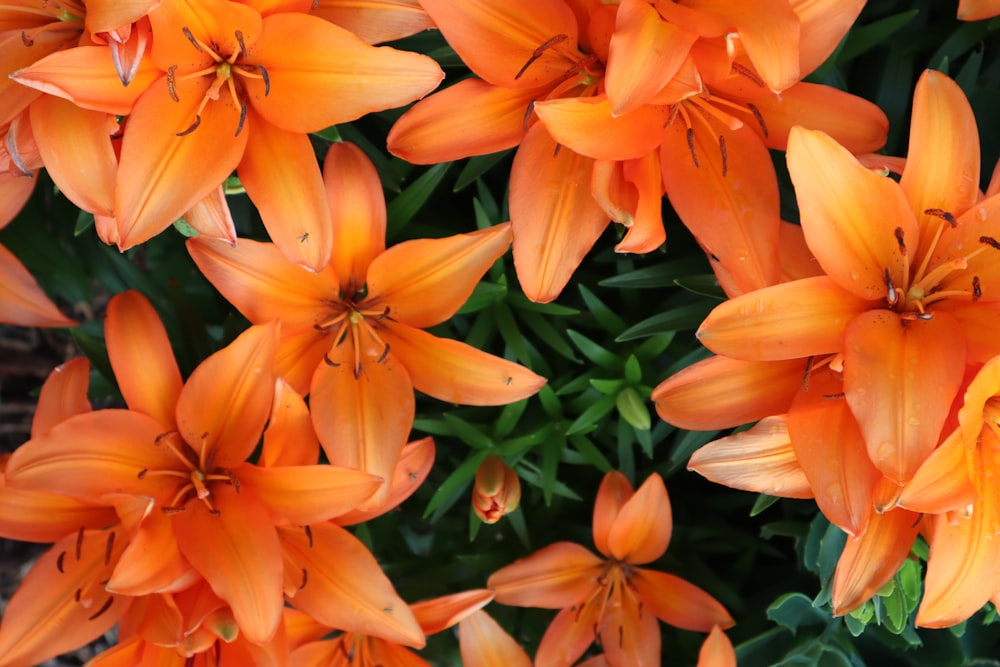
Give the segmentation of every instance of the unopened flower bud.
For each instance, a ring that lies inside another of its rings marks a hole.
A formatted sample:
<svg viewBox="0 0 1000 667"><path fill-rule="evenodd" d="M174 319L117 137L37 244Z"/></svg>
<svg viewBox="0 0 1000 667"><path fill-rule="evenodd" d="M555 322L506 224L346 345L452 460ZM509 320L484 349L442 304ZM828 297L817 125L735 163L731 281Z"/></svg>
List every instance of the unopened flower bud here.
<svg viewBox="0 0 1000 667"><path fill-rule="evenodd" d="M476 472L472 498L472 505L475 512L482 521L489 524L495 523L503 516L515 510L519 503L521 494L520 481L516 472L504 463L502 459L494 455L489 455L483 461Z"/></svg>

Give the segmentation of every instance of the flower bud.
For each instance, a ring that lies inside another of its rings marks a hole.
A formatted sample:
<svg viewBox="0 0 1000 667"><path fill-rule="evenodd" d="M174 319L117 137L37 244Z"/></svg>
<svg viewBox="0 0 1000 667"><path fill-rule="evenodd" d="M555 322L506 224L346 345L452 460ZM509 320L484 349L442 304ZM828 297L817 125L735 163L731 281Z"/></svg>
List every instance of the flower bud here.
<svg viewBox="0 0 1000 667"><path fill-rule="evenodd" d="M482 521L489 524L495 523L503 516L515 510L519 504L521 493L519 477L515 471L505 464L502 459L494 455L489 455L481 463L476 473L472 497L473 510Z"/></svg>

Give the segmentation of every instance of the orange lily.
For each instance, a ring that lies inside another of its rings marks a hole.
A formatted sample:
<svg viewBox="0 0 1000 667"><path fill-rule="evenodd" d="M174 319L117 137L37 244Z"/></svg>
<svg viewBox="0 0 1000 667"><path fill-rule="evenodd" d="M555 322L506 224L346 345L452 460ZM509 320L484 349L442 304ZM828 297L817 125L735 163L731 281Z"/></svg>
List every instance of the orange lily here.
<svg viewBox="0 0 1000 667"><path fill-rule="evenodd" d="M362 469L389 480L415 416L413 388L445 401L477 405L504 404L525 398L538 390L545 380L520 365L485 353L457 341L437 338L421 330L447 320L466 300L480 277L511 243L508 224L441 239L411 241L385 249L385 207L377 174L364 154L351 144L334 144L325 159L324 174L333 226L334 255L319 273L308 273L285 259L275 246L242 239L235 247L195 238L187 243L193 259L212 284L254 324L279 319L283 323L277 359L277 370L298 393L311 392L312 420L330 462ZM384 488L370 503L382 503L388 490Z"/></svg>
<svg viewBox="0 0 1000 667"><path fill-rule="evenodd" d="M595 502L593 521L594 543L606 560L571 542L555 543L492 574L487 584L501 604L561 609L545 633L535 657L535 667L570 667L592 642L599 639L610 667L639 667L659 665L661 640L657 619L683 629L708 632L715 626L729 627L734 623L723 607L705 591L673 575L638 567L658 559L667 549L673 528L668 495L659 474L652 474L636 492L623 474L613 471L605 475Z"/></svg>
<svg viewBox="0 0 1000 667"><path fill-rule="evenodd" d="M957 15L959 19L969 21L980 20L989 18L1000 15L1000 3L995 0L959 0Z"/></svg>
<svg viewBox="0 0 1000 667"><path fill-rule="evenodd" d="M364 473L325 466L259 467L245 460L255 449L271 406L274 388L273 360L278 338L277 324L252 327L226 348L210 357L183 384L163 327L149 303L136 292L116 296L109 305L105 332L112 366L129 409L88 412L70 417L19 448L10 458L5 474L9 487L61 493L74 498L114 504L129 537L114 542L124 548L106 582L109 592L132 595L182 590L198 575L207 580L215 593L230 606L242 633L253 643L264 644L277 631L282 605L282 546L278 534L285 524L301 525L329 519L362 503L380 483Z"/></svg>
<svg viewBox="0 0 1000 667"><path fill-rule="evenodd" d="M416 0L316 0L311 3L313 14L347 29L360 37L370 45L400 39L434 27L434 23Z"/></svg>

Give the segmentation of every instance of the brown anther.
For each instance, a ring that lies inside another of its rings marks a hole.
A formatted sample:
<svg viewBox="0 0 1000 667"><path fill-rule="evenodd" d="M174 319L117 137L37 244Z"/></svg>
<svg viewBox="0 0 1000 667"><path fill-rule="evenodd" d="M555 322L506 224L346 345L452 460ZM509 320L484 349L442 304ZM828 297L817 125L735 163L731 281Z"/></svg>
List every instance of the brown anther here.
<svg viewBox="0 0 1000 667"><path fill-rule="evenodd" d="M825 394L824 393L823 398L828 399L841 399L845 398L845 393L841 392L842 393L830 394Z"/></svg>
<svg viewBox="0 0 1000 667"><path fill-rule="evenodd" d="M353 372L355 380L359 379L363 371L363 364L360 362L354 367Z"/></svg>
<svg viewBox="0 0 1000 667"><path fill-rule="evenodd" d="M75 547L75 558L78 562L81 558L82 552L82 545L84 537L84 527L80 527L77 536Z"/></svg>
<svg viewBox="0 0 1000 667"><path fill-rule="evenodd" d="M558 34L545 42L539 47L534 50L528 60L516 74L514 78L515 80L519 79L530 66L534 62L544 54L544 51L559 43L568 39L568 35L564 34Z"/></svg>
<svg viewBox="0 0 1000 667"><path fill-rule="evenodd" d="M185 36L188 40L195 48L199 53L203 52L203 48L201 46L195 38L189 28L185 26L186 27L182 27L182 31ZM236 32L239 34L239 31Z"/></svg>
<svg viewBox="0 0 1000 667"><path fill-rule="evenodd" d="M242 131L244 126L247 113L247 106L245 102L240 101L240 115L236 131L234 136L238 137Z"/></svg>
<svg viewBox="0 0 1000 667"><path fill-rule="evenodd" d="M140 471L137 475L137 479L141 480L145 478L148 472L148 468L144 468L144 469Z"/></svg>
<svg viewBox="0 0 1000 667"><path fill-rule="evenodd" d="M179 102L179 97L176 91L176 81L175 74L177 67L175 64L168 67L166 79L168 91L171 98L174 102Z"/></svg>
<svg viewBox="0 0 1000 667"><path fill-rule="evenodd" d="M904 255L906 254L906 247L904 239L904 230L900 227L896 227L894 230L894 234L900 253Z"/></svg>
<svg viewBox="0 0 1000 667"><path fill-rule="evenodd" d="M260 73L265 85L265 97L269 95L270 87L270 82L268 73L264 66L260 65L256 66Z"/></svg>
<svg viewBox="0 0 1000 667"><path fill-rule="evenodd" d="M619 648L623 648L624 638L624 633L623 626L619 624L618 631L618 644Z"/></svg>
<svg viewBox="0 0 1000 667"><path fill-rule="evenodd" d="M231 470L226 470L225 474L229 482L233 487L236 493L239 494L241 491L241 485L239 480Z"/></svg>
<svg viewBox="0 0 1000 667"><path fill-rule="evenodd" d="M728 172L728 163L727 148L724 136L720 135L718 137L721 156L722 162L722 176L725 178Z"/></svg>
<svg viewBox="0 0 1000 667"><path fill-rule="evenodd" d="M180 132L176 133L176 136L181 137L186 136L190 134L196 130L199 126L201 121L201 115L196 115L194 122L186 129Z"/></svg>
<svg viewBox="0 0 1000 667"><path fill-rule="evenodd" d="M755 72L749 68L738 63L733 62L731 68L739 74L749 79L759 87L764 88L765 84L761 77Z"/></svg>
<svg viewBox="0 0 1000 667"><path fill-rule="evenodd" d="M993 238L988 236L982 236L979 238L979 242L988 245L992 248L1000 250L1000 242Z"/></svg>
<svg viewBox="0 0 1000 667"><path fill-rule="evenodd" d="M982 296L982 292L980 280L978 276L973 276L972 282L973 298L973 302L978 301Z"/></svg>
<svg viewBox="0 0 1000 667"><path fill-rule="evenodd" d="M62 551L59 555L56 560L56 565L57 569L61 574L65 573L64 566L64 562L66 554L66 551Z"/></svg>
<svg viewBox="0 0 1000 667"><path fill-rule="evenodd" d="M885 270L884 277L887 289L887 294L886 298L889 305L894 305L898 302L899 298L898 292L896 290L892 280L888 266Z"/></svg>
<svg viewBox="0 0 1000 667"><path fill-rule="evenodd" d="M21 31L21 40L24 46L29 47L34 46L34 40L30 37L29 37L25 31Z"/></svg>
<svg viewBox="0 0 1000 667"><path fill-rule="evenodd" d="M808 391L809 381L815 359L815 356L809 356L807 359L802 383L803 391Z"/></svg>
<svg viewBox="0 0 1000 667"><path fill-rule="evenodd" d="M243 34L241 30L235 30L235 37L240 48L240 52L243 57L247 57L247 50L245 45L244 38Z"/></svg>
<svg viewBox="0 0 1000 667"><path fill-rule="evenodd" d="M747 105L761 129L764 137L768 139L769 135L768 130L763 116L758 107L752 103L748 103Z"/></svg>
<svg viewBox="0 0 1000 667"><path fill-rule="evenodd" d="M112 605L114 600L112 597L108 597L99 609L93 614L89 616L87 620L94 620L106 612Z"/></svg>
<svg viewBox="0 0 1000 667"><path fill-rule="evenodd" d="M325 353L323 357L324 363L327 365L331 367L338 367L342 364L332 361L329 357L328 354Z"/></svg>
<svg viewBox="0 0 1000 667"><path fill-rule="evenodd" d="M387 342L384 347L383 351L379 358L378 358L376 363L383 363L386 359L390 351L390 346Z"/></svg>
<svg viewBox="0 0 1000 667"><path fill-rule="evenodd" d="M115 538L115 532L113 531L108 534L105 552L104 561L104 565L107 566L110 564Z"/></svg>
<svg viewBox="0 0 1000 667"><path fill-rule="evenodd" d="M957 221L953 215L949 212L939 208L932 208L924 210L925 214L941 218L948 222L953 229L957 226Z"/></svg>
<svg viewBox="0 0 1000 667"><path fill-rule="evenodd" d="M183 506L165 506L161 508L161 512L166 515L170 515L179 513L185 511L186 508Z"/></svg>
<svg viewBox="0 0 1000 667"><path fill-rule="evenodd" d="M531 100L528 104L525 111L522 124L522 128L525 132L528 130L529 122L531 116L536 102L535 100Z"/></svg>
<svg viewBox="0 0 1000 667"><path fill-rule="evenodd" d="M390 307L386 306L384 310L377 318L377 320L381 320L386 319L389 317L390 311Z"/></svg>
<svg viewBox="0 0 1000 667"><path fill-rule="evenodd" d="M212 516L216 517L221 516L221 512L217 509L214 509L214 508L209 510L209 514Z"/></svg>
<svg viewBox="0 0 1000 667"><path fill-rule="evenodd" d="M74 602L79 603L82 597L82 590L83 589L77 588L74 593Z"/></svg>
<svg viewBox="0 0 1000 667"><path fill-rule="evenodd" d="M557 144L553 152L553 158L554 160L558 156L561 151L562 147L562 144Z"/></svg>
<svg viewBox="0 0 1000 667"><path fill-rule="evenodd" d="M302 580L298 590L301 590L305 588L308 582L308 573L306 568L302 568Z"/></svg>
<svg viewBox="0 0 1000 667"><path fill-rule="evenodd" d="M695 137L693 128L687 128L686 137L689 148L695 168L700 168L700 164L695 147Z"/></svg>
<svg viewBox="0 0 1000 667"><path fill-rule="evenodd" d="M305 533L308 539L309 548L313 548L313 534L309 525L305 525L304 528Z"/></svg>

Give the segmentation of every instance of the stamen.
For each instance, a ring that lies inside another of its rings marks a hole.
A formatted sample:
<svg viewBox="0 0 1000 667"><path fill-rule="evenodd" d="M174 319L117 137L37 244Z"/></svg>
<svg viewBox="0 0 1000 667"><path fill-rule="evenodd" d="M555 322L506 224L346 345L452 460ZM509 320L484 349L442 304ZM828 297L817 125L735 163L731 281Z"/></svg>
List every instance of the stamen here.
<svg viewBox="0 0 1000 667"><path fill-rule="evenodd" d="M76 603L80 603L82 596L82 589L78 588L77 588L74 593L74 600Z"/></svg>
<svg viewBox="0 0 1000 667"><path fill-rule="evenodd" d="M514 79L516 80L520 78L530 66L532 64L543 55L545 50L568 39L568 35L564 34L559 34L544 42L541 46L534 50L528 60L515 75Z"/></svg>
<svg viewBox="0 0 1000 667"><path fill-rule="evenodd" d="M305 533L308 539L309 548L313 548L313 536L310 525L305 525L304 528Z"/></svg>
<svg viewBox="0 0 1000 667"><path fill-rule="evenodd" d="M378 358L376 363L383 363L387 357L390 350L390 346L387 342L384 347L383 351L380 357Z"/></svg>
<svg viewBox="0 0 1000 667"><path fill-rule="evenodd" d="M993 238L988 236L981 236L978 241L995 249L1000 250L1000 242Z"/></svg>
<svg viewBox="0 0 1000 667"><path fill-rule="evenodd" d="M758 107L752 103L746 103L761 129L765 138L769 137L768 130L763 116Z"/></svg>
<svg viewBox="0 0 1000 667"><path fill-rule="evenodd" d="M25 31L21 31L21 40L24 46L29 47L34 46L34 39L28 36L28 35Z"/></svg>
<svg viewBox="0 0 1000 667"><path fill-rule="evenodd" d="M175 74L177 67L175 64L168 67L167 76L167 82L168 92L171 98L175 102L179 102L179 97L176 91L176 83Z"/></svg>
<svg viewBox="0 0 1000 667"><path fill-rule="evenodd" d="M306 568L302 568L302 581L298 589L301 590L305 588L308 582L308 573Z"/></svg>
<svg viewBox="0 0 1000 667"><path fill-rule="evenodd" d="M75 560L80 561L82 553L82 545L84 537L84 527L81 526L78 532L76 541L75 550Z"/></svg>
<svg viewBox="0 0 1000 667"><path fill-rule="evenodd" d="M524 114L522 125L522 129L526 132L529 128L529 121L534 108L536 101L532 99L528 104Z"/></svg>
<svg viewBox="0 0 1000 667"><path fill-rule="evenodd" d="M243 34L241 30L235 30L235 36L238 44L240 48L240 53L244 58L247 57L247 50L245 45L244 38Z"/></svg>
<svg viewBox="0 0 1000 667"><path fill-rule="evenodd" d="M727 149L724 135L720 135L718 137L721 156L722 162L722 175L724 179L727 176L728 170Z"/></svg>
<svg viewBox="0 0 1000 667"><path fill-rule="evenodd" d="M700 164L695 147L695 137L693 127L687 127L686 138L695 168L700 168Z"/></svg>
<svg viewBox="0 0 1000 667"><path fill-rule="evenodd" d="M94 620L103 614L113 605L114 598L109 596L101 607L93 614L89 616L87 620Z"/></svg>
<svg viewBox="0 0 1000 667"><path fill-rule="evenodd" d="M195 119L191 126L190 126L185 130L181 132L176 133L176 136L181 137L186 136L190 134L196 130L200 124L201 120L200 114L195 116Z"/></svg>
<svg viewBox="0 0 1000 667"><path fill-rule="evenodd" d="M113 531L109 533L107 540L104 559L104 565L107 566L109 565L113 549L115 538L115 532Z"/></svg>
<svg viewBox="0 0 1000 667"><path fill-rule="evenodd" d="M980 280L977 275L973 277L972 281L973 297L973 302L978 301L982 296L982 292Z"/></svg>
<svg viewBox="0 0 1000 667"><path fill-rule="evenodd" d="M240 101L240 115L236 131L234 136L238 137L242 131L245 121L247 113L247 107L246 102Z"/></svg>
<svg viewBox="0 0 1000 667"><path fill-rule="evenodd" d="M825 394L824 393L823 398L828 399L842 399L846 397L846 394L841 392L842 393L830 394Z"/></svg>
<svg viewBox="0 0 1000 667"><path fill-rule="evenodd" d="M24 161L20 154L15 142L15 133L12 131L7 132L4 143L11 161L18 169L22 175L32 178L34 174ZM11 124L13 130L14 121Z"/></svg>
<svg viewBox="0 0 1000 667"><path fill-rule="evenodd" d="M64 566L64 562L66 555L67 551L62 551L59 555L56 560L56 565L57 569L61 574L65 574Z"/></svg>
<svg viewBox="0 0 1000 667"><path fill-rule="evenodd" d="M887 288L887 301L890 306L894 305L899 301L899 297L892 280L888 266L885 270L884 276Z"/></svg>
<svg viewBox="0 0 1000 667"><path fill-rule="evenodd" d="M941 218L948 222L952 228L957 228L957 221L951 213L939 208L931 208L924 211L925 214Z"/></svg>
<svg viewBox="0 0 1000 667"><path fill-rule="evenodd" d="M896 227L894 230L894 235L897 242L898 247L902 255L906 255L906 247L904 239L904 230L900 227Z"/></svg>
<svg viewBox="0 0 1000 667"><path fill-rule="evenodd" d="M732 70L736 71L737 73L746 77L756 84L759 87L764 88L765 84L764 82L757 73L749 68L738 63L734 62L731 66Z"/></svg>
<svg viewBox="0 0 1000 667"><path fill-rule="evenodd" d="M328 366L333 367L338 367L342 364L332 361L326 352L323 356L324 363Z"/></svg>
<svg viewBox="0 0 1000 667"><path fill-rule="evenodd" d="M188 40L195 48L199 53L205 52L201 45L198 41L193 35L189 28L185 26L186 27L182 27L182 31L185 36ZM237 35L239 35L239 31L237 31Z"/></svg>
<svg viewBox="0 0 1000 667"><path fill-rule="evenodd" d="M269 96L270 87L270 83L269 76L267 71L263 65L256 65L257 68L264 82L265 86L265 97Z"/></svg>

